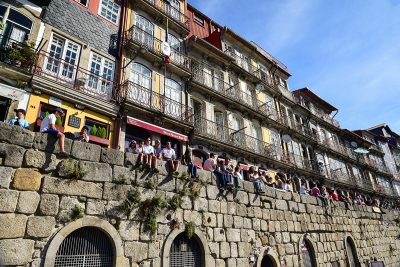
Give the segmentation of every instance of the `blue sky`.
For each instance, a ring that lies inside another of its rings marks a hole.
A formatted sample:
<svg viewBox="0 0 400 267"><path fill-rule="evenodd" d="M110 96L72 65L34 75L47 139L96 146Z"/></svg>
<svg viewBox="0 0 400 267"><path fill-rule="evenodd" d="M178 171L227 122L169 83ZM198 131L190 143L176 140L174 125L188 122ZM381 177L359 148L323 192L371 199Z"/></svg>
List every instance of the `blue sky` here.
<svg viewBox="0 0 400 267"><path fill-rule="evenodd" d="M289 80L289 85L292 90L307 86L321 97L339 109L337 118L343 128L354 130L366 128L382 123L388 123L394 131L400 132L400 0L189 0L189 3L223 26L227 26L248 40L253 40L287 65L292 76Z"/></svg>

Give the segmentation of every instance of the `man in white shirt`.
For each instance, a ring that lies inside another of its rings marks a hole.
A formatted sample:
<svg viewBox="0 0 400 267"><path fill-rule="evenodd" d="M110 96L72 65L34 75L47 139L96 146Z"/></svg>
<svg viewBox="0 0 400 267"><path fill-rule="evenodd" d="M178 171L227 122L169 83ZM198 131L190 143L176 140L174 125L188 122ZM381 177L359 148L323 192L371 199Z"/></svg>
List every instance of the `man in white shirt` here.
<svg viewBox="0 0 400 267"><path fill-rule="evenodd" d="M212 153L210 153L210 157L206 160L205 161L203 164L203 169L207 171L211 171L213 172L216 167L216 163L215 161L214 154Z"/></svg>
<svg viewBox="0 0 400 267"><path fill-rule="evenodd" d="M169 171L175 176L179 175L179 172L177 171L179 167L179 160L176 160L176 156L175 151L172 147L172 145L170 141L167 142L167 147L162 150L162 157L165 162L166 160L169 168Z"/></svg>
<svg viewBox="0 0 400 267"><path fill-rule="evenodd" d="M60 153L63 154L67 154L64 150L64 141L65 137L63 133L57 130L55 126L56 120L58 118L60 118L64 116L64 112L61 108L57 108L54 112L54 113L50 114L43 119L41 123L40 130L40 132L44 133L48 133L50 135L56 136L58 139L58 141L60 149Z"/></svg>
<svg viewBox="0 0 400 267"><path fill-rule="evenodd" d="M151 144L151 139L152 138L148 137L143 147L144 157L144 161L147 167L150 167L152 171L158 172L157 168L156 167L156 163L157 159L155 154L155 150L153 146Z"/></svg>

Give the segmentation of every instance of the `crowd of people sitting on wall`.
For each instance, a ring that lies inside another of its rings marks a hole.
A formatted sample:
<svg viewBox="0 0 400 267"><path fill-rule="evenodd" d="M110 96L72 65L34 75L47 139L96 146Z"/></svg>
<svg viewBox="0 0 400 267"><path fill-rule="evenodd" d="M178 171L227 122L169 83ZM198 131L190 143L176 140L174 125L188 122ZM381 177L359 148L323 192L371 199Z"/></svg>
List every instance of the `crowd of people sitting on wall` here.
<svg viewBox="0 0 400 267"><path fill-rule="evenodd" d="M191 149L186 149L186 153L179 160L170 140L163 149L160 140L155 140L153 147L151 137L145 140L131 141L125 151L138 154L136 165L154 172L158 172L157 165L158 160L164 161L170 174L177 177L179 174L178 170L180 163L187 166L187 171L190 178L194 179L198 178L197 170L201 169L212 172L216 177L220 191L231 190L242 190L242 180L252 181L255 191L259 194L265 194L265 187L267 186L285 192L294 192L304 195L310 195L320 199L324 207L332 206L336 202L342 202L347 209L351 205L368 206L400 210L400 201L393 201L385 200L352 191L340 190L320 184L295 177L290 178L280 172L276 173L273 178L265 169L252 166L245 172L238 163L235 167L229 158L218 158L212 152L209 156L201 165L193 163ZM40 126L40 132L49 134L57 137L61 155L65 155L64 146L64 141L65 137L84 142L89 142L88 128L85 125L80 132L64 134L56 129L55 124L56 119L65 115L63 109L57 108L55 111L44 118ZM16 116L8 122L11 125L16 125L29 130L29 124L25 119L26 112L22 109L15 109ZM296 184L294 179L301 182Z"/></svg>

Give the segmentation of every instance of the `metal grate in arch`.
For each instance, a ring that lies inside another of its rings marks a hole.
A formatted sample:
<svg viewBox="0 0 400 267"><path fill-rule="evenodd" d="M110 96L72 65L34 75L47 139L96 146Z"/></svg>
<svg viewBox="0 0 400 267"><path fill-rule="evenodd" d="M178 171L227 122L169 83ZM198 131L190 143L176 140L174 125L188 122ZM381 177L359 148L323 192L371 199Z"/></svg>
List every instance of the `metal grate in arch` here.
<svg viewBox="0 0 400 267"><path fill-rule="evenodd" d="M171 246L170 257L170 267L202 267L202 251L200 246L196 239L193 237L189 239L185 233L181 233L176 237Z"/></svg>
<svg viewBox="0 0 400 267"><path fill-rule="evenodd" d="M106 234L100 230L94 227L84 227L74 231L64 239L59 248L55 260L55 267L112 267L114 259L113 247L112 243Z"/></svg>
<svg viewBox="0 0 400 267"><path fill-rule="evenodd" d="M301 246L301 252L304 266L307 267L315 267L315 257L312 248L310 244L307 240L303 239Z"/></svg>

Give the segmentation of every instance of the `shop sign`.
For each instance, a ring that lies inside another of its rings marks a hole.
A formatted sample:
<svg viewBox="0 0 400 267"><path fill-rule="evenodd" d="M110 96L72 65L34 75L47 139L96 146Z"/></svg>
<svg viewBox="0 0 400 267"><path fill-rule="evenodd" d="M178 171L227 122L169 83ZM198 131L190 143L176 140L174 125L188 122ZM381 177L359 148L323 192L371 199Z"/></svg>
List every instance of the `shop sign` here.
<svg viewBox="0 0 400 267"><path fill-rule="evenodd" d="M13 100L17 100L19 101L23 100L25 92L23 90L9 86L2 84L0 84L0 95Z"/></svg>
<svg viewBox="0 0 400 267"><path fill-rule="evenodd" d="M50 96L48 103L51 105L58 107L61 107L62 103L61 99L60 99Z"/></svg>

